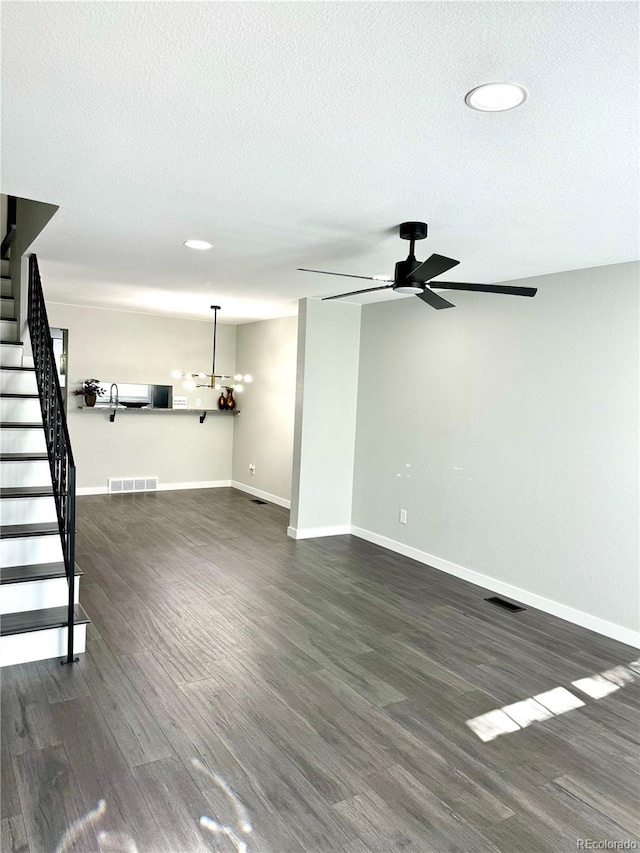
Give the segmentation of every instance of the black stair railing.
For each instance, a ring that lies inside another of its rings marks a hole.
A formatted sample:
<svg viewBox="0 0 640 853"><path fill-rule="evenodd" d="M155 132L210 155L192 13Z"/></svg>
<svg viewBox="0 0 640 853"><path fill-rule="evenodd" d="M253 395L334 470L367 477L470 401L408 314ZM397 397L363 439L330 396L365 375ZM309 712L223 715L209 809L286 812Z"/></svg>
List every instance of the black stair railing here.
<svg viewBox="0 0 640 853"><path fill-rule="evenodd" d="M47 448L68 587L68 609L67 658L61 663L71 663L78 660L73 655L75 576L76 473L59 380L36 255L30 255L29 264L28 322Z"/></svg>

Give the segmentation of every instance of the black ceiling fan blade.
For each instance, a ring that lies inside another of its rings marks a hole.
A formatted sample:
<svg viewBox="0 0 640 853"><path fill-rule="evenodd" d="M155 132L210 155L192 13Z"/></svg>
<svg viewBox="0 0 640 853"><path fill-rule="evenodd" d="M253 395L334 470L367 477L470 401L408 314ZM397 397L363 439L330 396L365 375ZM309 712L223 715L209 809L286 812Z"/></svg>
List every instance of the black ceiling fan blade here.
<svg viewBox="0 0 640 853"><path fill-rule="evenodd" d="M424 292L416 294L416 296L424 301L437 310L454 307L455 305L432 291L427 287Z"/></svg>
<svg viewBox="0 0 640 853"><path fill-rule="evenodd" d="M298 271L306 271L314 273L333 275L337 276L348 277L367 280L375 280L377 281L381 279L375 277L363 276L355 275L324 271L302 268L297 268Z"/></svg>
<svg viewBox="0 0 640 853"><path fill-rule="evenodd" d="M529 287L506 286L487 284L455 283L438 281L430 283L432 287L464 291L474 291L510 295L515 295L529 297L533 297L537 292L537 288Z"/></svg>
<svg viewBox="0 0 640 853"><path fill-rule="evenodd" d="M324 297L322 301L337 299L348 296L371 292L385 289L392 288L394 284L388 284L377 287L345 293L344 293L329 297Z"/></svg>
<svg viewBox="0 0 640 853"><path fill-rule="evenodd" d="M434 277L447 271L460 263L459 261L443 256L436 254L432 254L429 258L422 263L411 272L410 278L416 281L421 281L426 282Z"/></svg>

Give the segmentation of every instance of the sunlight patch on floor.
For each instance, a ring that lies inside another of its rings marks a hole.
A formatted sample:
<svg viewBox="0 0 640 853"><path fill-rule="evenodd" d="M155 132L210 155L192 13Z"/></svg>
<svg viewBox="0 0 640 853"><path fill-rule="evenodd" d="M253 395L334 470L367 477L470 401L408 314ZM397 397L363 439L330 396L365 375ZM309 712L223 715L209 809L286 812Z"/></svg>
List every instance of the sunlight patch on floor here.
<svg viewBox="0 0 640 853"><path fill-rule="evenodd" d="M506 705L465 721L467 726L484 742L488 742L502 735L522 730L534 722L546 720L558 715L585 706L585 702L566 688L559 686L527 699ZM611 694L635 680L640 674L640 659L630 662L628 667L620 665L600 673L573 681L571 685L593 699L599 699Z"/></svg>

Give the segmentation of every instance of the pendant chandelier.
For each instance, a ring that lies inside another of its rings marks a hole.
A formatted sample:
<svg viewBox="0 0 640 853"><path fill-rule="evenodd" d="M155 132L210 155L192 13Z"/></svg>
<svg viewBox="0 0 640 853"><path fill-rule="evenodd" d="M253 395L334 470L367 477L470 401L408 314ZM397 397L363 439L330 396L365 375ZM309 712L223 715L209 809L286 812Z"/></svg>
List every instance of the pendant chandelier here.
<svg viewBox="0 0 640 853"><path fill-rule="evenodd" d="M221 306L210 306L214 312L213 329L213 345L212 368L210 373L201 372L195 373L176 370L172 371L173 378L185 378L184 387L188 389L203 388L219 391L225 389L240 393L243 389L243 383L250 383L253 378L249 375L237 374L233 375L216 374L216 349L217 327L217 313ZM208 380L199 382L196 380Z"/></svg>

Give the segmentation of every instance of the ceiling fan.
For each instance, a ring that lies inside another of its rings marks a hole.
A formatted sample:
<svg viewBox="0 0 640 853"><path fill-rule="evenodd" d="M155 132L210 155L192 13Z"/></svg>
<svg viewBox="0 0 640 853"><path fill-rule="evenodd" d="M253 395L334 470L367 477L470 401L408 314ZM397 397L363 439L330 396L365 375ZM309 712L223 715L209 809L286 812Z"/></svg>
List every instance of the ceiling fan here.
<svg viewBox="0 0 640 853"><path fill-rule="evenodd" d="M425 239L427 235L427 224L422 222L404 222L399 225L399 237L410 242L410 248L407 260L396 262L394 278L381 276L362 276L299 268L302 271L377 281L390 282L378 286L322 298L325 301L380 290L391 289L400 294L414 294L437 310L456 307L433 290L433 288L440 288L448 290L472 291L533 297L538 288L481 284L444 282L440 280L432 282L433 278L458 265L459 261L434 253L424 262L416 260L414 253L415 241Z"/></svg>

